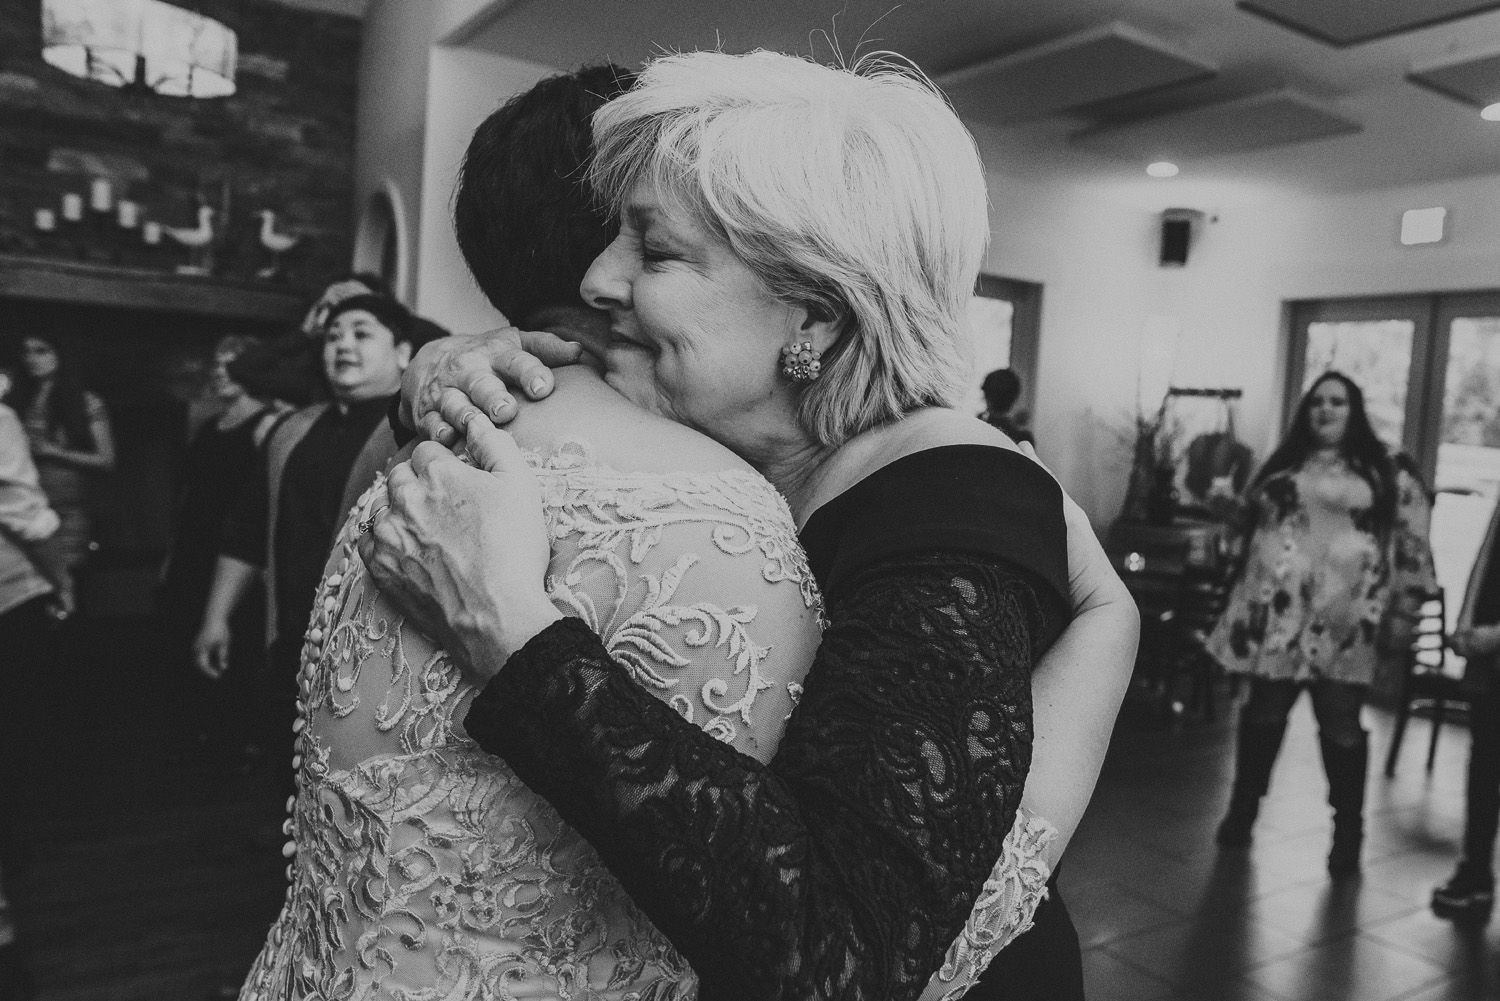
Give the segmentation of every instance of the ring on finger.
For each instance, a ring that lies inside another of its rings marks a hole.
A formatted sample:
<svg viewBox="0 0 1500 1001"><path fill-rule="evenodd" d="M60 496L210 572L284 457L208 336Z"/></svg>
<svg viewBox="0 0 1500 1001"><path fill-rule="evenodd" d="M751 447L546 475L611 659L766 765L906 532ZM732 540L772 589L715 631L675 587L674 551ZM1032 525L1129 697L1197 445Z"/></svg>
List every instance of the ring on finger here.
<svg viewBox="0 0 1500 1001"><path fill-rule="evenodd" d="M358 533L362 535L368 534L373 530L376 520L381 512L385 510L385 507L381 507L372 511L368 517L358 523Z"/></svg>

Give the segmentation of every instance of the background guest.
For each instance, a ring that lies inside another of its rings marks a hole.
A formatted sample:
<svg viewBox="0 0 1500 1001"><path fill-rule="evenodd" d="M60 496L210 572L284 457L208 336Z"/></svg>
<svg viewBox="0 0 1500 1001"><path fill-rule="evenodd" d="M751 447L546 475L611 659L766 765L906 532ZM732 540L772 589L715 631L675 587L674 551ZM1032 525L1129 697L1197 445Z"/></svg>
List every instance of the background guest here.
<svg viewBox="0 0 1500 1001"><path fill-rule="evenodd" d="M71 615L77 606L75 574L88 555L92 528L88 507L88 490L92 476L112 469L115 462L114 439L105 406L98 396L84 389L76 371L63 359L54 343L35 335L25 337L22 346L22 366L15 391L14 408L23 419L42 489L61 520L60 528L37 552L49 569L49 576L57 583L56 606L60 618Z"/></svg>
<svg viewBox="0 0 1500 1001"><path fill-rule="evenodd" d="M1432 893L1431 907L1440 917L1487 920L1494 904L1493 850L1500 818L1500 676L1500 557L1500 506L1497 506L1471 572L1457 625L1449 643L1455 652L1467 659L1463 685L1469 693L1470 756L1467 777L1465 828L1460 861L1452 878Z"/></svg>
<svg viewBox="0 0 1500 1001"><path fill-rule="evenodd" d="M34 713L42 696L49 634L46 604L54 588L37 555L36 547L59 529L60 517L46 504L20 419L3 401L11 388L11 372L0 368L0 653L0 682L4 683L6 718L0 728L0 997L8 1001L31 996L30 979L20 958L15 926L5 892L5 881L13 878L17 868L13 823L22 804Z"/></svg>
<svg viewBox="0 0 1500 1001"><path fill-rule="evenodd" d="M329 400L331 395L324 377L322 358L323 338L331 309L351 297L371 294L392 299L386 280L371 272L352 272L334 279L310 306L299 326L275 338L251 343L229 367L229 375L255 397L284 401L295 408ZM421 343L446 334L446 330L429 320L413 315L411 321L416 339Z"/></svg>
<svg viewBox="0 0 1500 1001"><path fill-rule="evenodd" d="M1035 443L1035 436L1027 426L1027 416L1024 412L1012 413L1012 409L1019 398L1022 390L1021 380L1013 370L1006 368L992 371L983 380L981 387L986 403L986 409L979 417L1007 434L1013 441Z"/></svg>
<svg viewBox="0 0 1500 1001"><path fill-rule="evenodd" d="M164 565L158 603L163 640L174 664L184 668L194 665L193 642L202 621L219 549L221 529L232 507L253 476L265 439L279 416L289 411L252 396L228 375L227 367L252 343L247 338L231 335L219 340L204 396L219 413L201 426L190 441L185 455L182 486L176 506L172 546ZM254 743L267 737L245 729L251 718L242 708L260 701L255 695L261 671L264 604L260 586L255 585L236 611L231 625L235 639L228 658L232 668L222 685L210 686L196 670L180 675L184 684L195 685L199 697L192 700L196 750L206 750L211 741L228 753L251 752Z"/></svg>
<svg viewBox="0 0 1500 1001"><path fill-rule="evenodd" d="M1248 546L1247 566L1210 641L1210 649L1228 671L1250 675L1250 696L1241 710L1234 785L1228 813L1216 833L1220 846L1246 846L1281 745L1290 710L1304 687L1311 692L1335 825L1327 869L1336 878L1359 870L1368 745L1359 714L1376 669L1378 637L1393 591L1426 592L1436 587L1428 536L1430 510L1423 486L1397 468L1369 422L1361 389L1345 375L1330 371L1318 379L1300 403L1285 440L1268 459L1251 487L1250 503L1255 525Z"/></svg>
<svg viewBox="0 0 1500 1001"><path fill-rule="evenodd" d="M416 344L411 314L396 301L368 293L344 299L329 310L322 348L323 370L334 401L305 407L288 416L266 440L264 460L257 464L222 530L212 582L193 649L197 665L209 678L220 678L229 665L236 611L264 574L267 612L267 684L273 691L268 717L285 741L271 750L285 750L289 762L300 649L325 558L342 517L397 449L385 416ZM282 799L294 791L293 773L289 764L278 762Z"/></svg>

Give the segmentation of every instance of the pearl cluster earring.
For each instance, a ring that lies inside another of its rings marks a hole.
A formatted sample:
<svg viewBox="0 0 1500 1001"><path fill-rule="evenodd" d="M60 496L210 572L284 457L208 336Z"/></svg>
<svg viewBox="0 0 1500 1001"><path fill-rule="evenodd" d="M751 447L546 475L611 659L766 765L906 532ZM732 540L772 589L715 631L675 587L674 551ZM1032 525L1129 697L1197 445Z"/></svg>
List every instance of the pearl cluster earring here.
<svg viewBox="0 0 1500 1001"><path fill-rule="evenodd" d="M781 371L790 381L803 383L816 381L821 375L821 353L814 348L810 340L785 346L781 350L782 360Z"/></svg>

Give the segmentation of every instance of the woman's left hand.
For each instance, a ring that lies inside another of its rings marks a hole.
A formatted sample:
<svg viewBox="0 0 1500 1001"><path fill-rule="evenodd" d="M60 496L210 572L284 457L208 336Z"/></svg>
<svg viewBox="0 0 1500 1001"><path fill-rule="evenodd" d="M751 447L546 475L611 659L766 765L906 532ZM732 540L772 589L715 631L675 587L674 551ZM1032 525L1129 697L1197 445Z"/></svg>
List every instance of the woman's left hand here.
<svg viewBox="0 0 1500 1001"><path fill-rule="evenodd" d="M543 583L550 553L538 482L512 437L481 419L472 419L465 430L472 467L433 441L418 445L410 460L394 467L386 481L390 505L373 515L373 528L359 542L359 551L372 577L396 607L449 651L469 680L481 688L521 646L561 615L546 596Z"/></svg>

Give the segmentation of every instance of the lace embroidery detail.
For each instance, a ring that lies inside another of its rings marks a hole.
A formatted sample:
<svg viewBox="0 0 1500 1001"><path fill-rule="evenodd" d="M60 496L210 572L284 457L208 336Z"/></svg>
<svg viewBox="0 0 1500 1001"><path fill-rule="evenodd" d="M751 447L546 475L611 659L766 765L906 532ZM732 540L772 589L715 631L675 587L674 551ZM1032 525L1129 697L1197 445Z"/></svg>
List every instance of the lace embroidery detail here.
<svg viewBox="0 0 1500 1001"><path fill-rule="evenodd" d="M364 495L335 542L305 639L298 741L299 792L291 821L294 855L288 901L242 991L242 998L479 999L528 997L688 1000L697 992L692 971L628 898L588 845L502 762L485 754L464 734L460 721L473 694L448 656L404 622L367 578L355 547L358 522L383 500L383 480ZM547 588L556 603L604 635L611 655L640 683L690 718L701 709L704 730L719 740L778 739L784 711L768 716L757 708L765 692L792 691L806 667L775 660L772 645L753 641L762 613L757 603L724 607L691 595L708 583L705 553L680 550L695 540L732 559L755 559L765 587L797 587L778 607L812 609L801 628L816 631L821 602L783 499L752 473L640 475L620 473L595 464L585 446L570 443L546 455L528 455L542 484L553 553Z"/></svg>
<svg viewBox="0 0 1500 1001"><path fill-rule="evenodd" d="M861 572L828 599L830 618L802 699L769 766L731 752L680 720L618 670L596 637L571 618L554 624L530 641L476 699L465 724L481 745L499 754L590 841L636 902L692 963L707 996L880 1000L918 996L966 926L977 897L1002 854L1030 761L1030 669L1053 613L1034 587L1002 561L963 553L892 557Z"/></svg>
<svg viewBox="0 0 1500 1001"><path fill-rule="evenodd" d="M987 879L961 934L950 947L942 965L921 996L921 1001L957 1001L973 986L1000 951L1032 928L1035 910L1046 896L1051 870L1042 856L1059 834L1052 825L1040 817L1021 810L1005 840L1001 857Z"/></svg>

